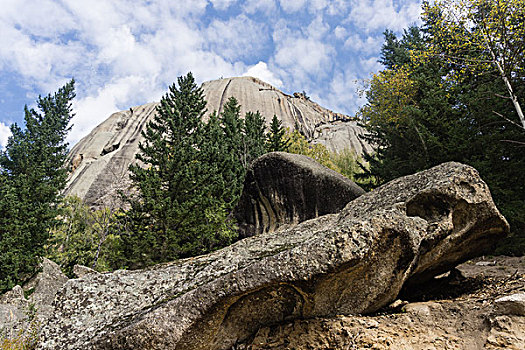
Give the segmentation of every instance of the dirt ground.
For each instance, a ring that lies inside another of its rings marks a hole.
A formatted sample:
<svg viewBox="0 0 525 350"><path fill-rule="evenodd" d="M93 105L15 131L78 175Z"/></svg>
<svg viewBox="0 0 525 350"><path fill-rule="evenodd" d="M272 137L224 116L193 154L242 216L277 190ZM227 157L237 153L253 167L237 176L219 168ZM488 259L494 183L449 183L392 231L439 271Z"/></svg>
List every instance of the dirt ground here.
<svg viewBox="0 0 525 350"><path fill-rule="evenodd" d="M525 257L513 257L498 256L479 258L460 265L455 271L439 277L417 290L403 291L395 303L374 315L364 316L337 315L333 317L302 320L260 329L253 339L246 343L235 347L235 349L257 350L264 349L411 349L423 350L440 349L525 349L525 316L520 312L504 310L501 303L495 302L498 298L525 292Z"/></svg>

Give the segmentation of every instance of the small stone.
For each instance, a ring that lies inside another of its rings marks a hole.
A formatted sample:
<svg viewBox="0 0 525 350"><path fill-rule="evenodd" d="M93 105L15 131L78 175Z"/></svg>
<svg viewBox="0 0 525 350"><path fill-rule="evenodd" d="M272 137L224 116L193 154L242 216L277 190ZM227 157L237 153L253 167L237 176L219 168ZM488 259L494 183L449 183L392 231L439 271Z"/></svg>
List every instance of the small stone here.
<svg viewBox="0 0 525 350"><path fill-rule="evenodd" d="M405 305L402 310L407 313L414 314L422 316L429 316L431 312L429 306L425 303L412 303Z"/></svg>
<svg viewBox="0 0 525 350"><path fill-rule="evenodd" d="M393 302L393 303L388 306L388 309L395 310L399 309L408 304L408 303L409 302L398 299Z"/></svg>
<svg viewBox="0 0 525 350"><path fill-rule="evenodd" d="M496 309L499 314L508 315L512 315L525 316L525 293L517 293L511 295L502 297L495 300Z"/></svg>
<svg viewBox="0 0 525 350"><path fill-rule="evenodd" d="M379 327L379 322L378 322L374 320L369 320L367 324L367 328L370 329L374 329Z"/></svg>

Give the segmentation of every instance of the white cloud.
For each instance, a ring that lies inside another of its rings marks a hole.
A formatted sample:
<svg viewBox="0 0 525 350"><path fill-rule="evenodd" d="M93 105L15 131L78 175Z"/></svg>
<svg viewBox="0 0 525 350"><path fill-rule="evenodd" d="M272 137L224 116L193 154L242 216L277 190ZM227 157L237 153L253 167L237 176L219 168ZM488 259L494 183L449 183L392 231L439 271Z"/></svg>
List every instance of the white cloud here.
<svg viewBox="0 0 525 350"><path fill-rule="evenodd" d="M290 73L295 74L299 77L315 76L319 77L326 74L329 67L332 63L330 56L333 49L328 45L318 42L305 39L298 39L286 43L279 48L275 55L275 62Z"/></svg>
<svg viewBox="0 0 525 350"><path fill-rule="evenodd" d="M357 93L357 90L360 86L360 82L362 79L357 76L350 66L344 68L335 72L329 84L326 85L326 91L318 102L324 106L329 106L333 111L341 113L352 113L358 109L366 100Z"/></svg>
<svg viewBox="0 0 525 350"><path fill-rule="evenodd" d="M335 49L329 41L325 40L329 27L317 16L304 31L300 29L291 29L283 22L279 23L274 29L273 38L275 46L275 50L271 62L278 70L279 77L288 81L288 86L292 85L294 89L303 89L308 86L315 85L317 81L327 77L334 63Z"/></svg>
<svg viewBox="0 0 525 350"><path fill-rule="evenodd" d="M8 138L12 135L8 126L1 122L0 123L0 149L4 148L6 146Z"/></svg>
<svg viewBox="0 0 525 350"><path fill-rule="evenodd" d="M334 30L334 33L337 39L341 40L347 37L347 32L346 28L338 25Z"/></svg>
<svg viewBox="0 0 525 350"><path fill-rule="evenodd" d="M206 35L207 41L213 51L219 54L223 57L234 61L236 60L259 56L262 50L271 37L265 33L264 26L242 14L226 21L214 20L206 30Z"/></svg>
<svg viewBox="0 0 525 350"><path fill-rule="evenodd" d="M239 75L246 70L246 65L238 60L244 57L243 51L257 54L260 50L262 33L254 22L243 15L223 23L214 21L208 30L200 20L209 4L208 0L139 2L132 0L91 0L87 2L72 0L55 1L41 0L36 7L33 0L3 0L0 16L0 69L16 73L22 77L20 84L30 92L39 91L54 91L73 76L77 82L76 116L69 140L73 144L116 110L129 108L132 104L139 104L158 100L165 89L180 76L191 70L199 81L215 79L221 76ZM218 6L227 6L228 1L214 2ZM213 32L218 36L210 38Z"/></svg>
<svg viewBox="0 0 525 350"><path fill-rule="evenodd" d="M345 15L348 11L351 5L349 1L347 0L332 0L326 5L328 6L327 11L328 14L333 16L336 15Z"/></svg>
<svg viewBox="0 0 525 350"><path fill-rule="evenodd" d="M363 69L363 73L367 76L382 69L384 67L378 62L379 58L374 56L375 57L371 57L364 59L359 59L360 65Z"/></svg>
<svg viewBox="0 0 525 350"><path fill-rule="evenodd" d="M352 0L352 8L349 17L350 21L365 31L371 31L389 29L399 31L407 27L411 24L418 23L421 10L421 0L401 0L397 2L397 6L395 6L393 0Z"/></svg>
<svg viewBox="0 0 525 350"><path fill-rule="evenodd" d="M267 64L261 61L255 65L249 68L246 72L241 75L244 76L250 76L258 78L278 88L280 88L283 84L281 80L275 76L273 72L269 70Z"/></svg>
<svg viewBox="0 0 525 350"><path fill-rule="evenodd" d="M378 48L380 48L384 40L382 36L370 36L362 37L356 34L354 34L345 41L344 46L352 49L355 51L363 53L368 55L379 51Z"/></svg>
<svg viewBox="0 0 525 350"><path fill-rule="evenodd" d="M268 15L275 13L276 9L276 5L275 0L246 0L243 8L244 8L245 13L252 14L256 12L261 12Z"/></svg>
<svg viewBox="0 0 525 350"><path fill-rule="evenodd" d="M288 0L280 0L280 5L283 10L288 13L293 13L298 11L304 7L306 3L306 0L296 0L292 1Z"/></svg>
<svg viewBox="0 0 525 350"><path fill-rule="evenodd" d="M294 0L249 0L241 2L236 0L150 1L122 0L3 0L0 17L0 73L13 74L29 95L54 91L73 76L77 82L74 127L68 140L75 142L113 112L135 105L158 100L170 84L179 76L192 71L198 82L230 76L252 75L283 89L304 90L330 108L351 110L355 104L352 81L379 67L376 61L382 41L378 32L388 27L395 30L404 27L418 18L420 0ZM205 17L216 12L211 7L221 12L215 19Z"/></svg>
<svg viewBox="0 0 525 350"><path fill-rule="evenodd" d="M309 25L307 28L307 33L309 40L322 40L325 35L329 32L330 28L330 26L326 23L324 21L322 16L317 16Z"/></svg>
<svg viewBox="0 0 525 350"><path fill-rule="evenodd" d="M324 10L327 6L329 2L330 1L324 0L310 0L309 3L309 8L312 13L317 13L320 11Z"/></svg>
<svg viewBox="0 0 525 350"><path fill-rule="evenodd" d="M95 95L88 96L75 101L73 106L75 114L72 123L74 126L67 140L72 145L92 130L94 126L99 124L106 119L113 113L131 107L130 101L139 100L140 104L154 101L160 99L163 90L157 89L151 90L151 87L155 85L151 80L140 76L130 76L119 79L100 88ZM148 96L147 100L143 100L143 96Z"/></svg>
<svg viewBox="0 0 525 350"><path fill-rule="evenodd" d="M236 0L210 0L210 3L217 9L223 11L229 8L232 4L236 2Z"/></svg>

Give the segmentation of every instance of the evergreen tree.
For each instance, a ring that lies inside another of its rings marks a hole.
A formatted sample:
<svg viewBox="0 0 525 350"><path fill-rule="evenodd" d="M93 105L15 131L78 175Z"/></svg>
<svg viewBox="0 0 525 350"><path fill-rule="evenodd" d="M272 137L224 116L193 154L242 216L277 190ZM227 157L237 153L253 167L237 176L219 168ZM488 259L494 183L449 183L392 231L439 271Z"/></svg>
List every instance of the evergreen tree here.
<svg viewBox="0 0 525 350"><path fill-rule="evenodd" d="M377 154L367 159L370 163L370 172L380 184L394 178L422 170L446 161L458 161L474 166L488 184L498 206L510 221L516 235L509 246L515 252L523 253L525 249L525 237L520 237L518 232L525 232L525 188L525 154L522 147L525 142L523 133L515 125L520 122L516 115L514 120L504 120L500 115L513 115L514 104L498 97L506 94L505 83L488 74L477 74L473 71L465 70L461 62L444 59L450 52L450 45L439 55L435 51L439 44L434 42L439 38L434 27L437 21L432 17L437 13L432 13L426 19L421 35L422 45L420 39L412 35L415 31L406 32L402 41L412 43L402 48L391 32L387 35L382 57L386 69L374 75L367 93L368 102L359 112L370 132L369 139L377 144ZM473 51L460 52L474 62L483 60L485 52ZM520 76L516 75L512 84L518 87L514 91L521 100L524 96L525 91L519 83Z"/></svg>
<svg viewBox="0 0 525 350"><path fill-rule="evenodd" d="M282 151L288 151L289 142L285 136L286 132L283 126L281 121L274 115L271 122L270 127L269 133L267 134L266 147L267 152Z"/></svg>
<svg viewBox="0 0 525 350"><path fill-rule="evenodd" d="M381 50L381 55L379 61L382 64L388 69L395 69L396 67L400 67L411 62L410 52L416 50L422 50L424 43L423 34L418 26L412 26L405 30L401 40L398 40L396 35L391 30L387 30L383 33L385 40Z"/></svg>
<svg viewBox="0 0 525 350"><path fill-rule="evenodd" d="M219 119L222 126L224 147L223 154L224 159L222 164L221 171L224 181L227 185L223 192L223 198L228 208L233 208L237 202L241 194L243 184L246 170L243 162L244 158L244 144L245 138L243 132L244 125L243 121L240 117L240 106L234 97L230 97L224 107ZM218 139L214 142L220 142Z"/></svg>
<svg viewBox="0 0 525 350"><path fill-rule="evenodd" d="M68 125L72 117L71 100L75 97L73 79L54 94L38 98L37 103L39 111L25 107L25 129L20 128L16 123L11 126L12 135L8 140L5 150L0 153L0 293L29 278L35 271L41 258L44 254L44 246L49 236L50 228L54 226L58 213L59 192L66 186L67 170L64 166L67 153L67 145L64 141L67 133L71 129Z"/></svg>
<svg viewBox="0 0 525 350"><path fill-rule="evenodd" d="M246 168L257 158L265 153L265 121L258 111L256 113L248 112L246 113L244 121L244 139L243 162L244 167Z"/></svg>
<svg viewBox="0 0 525 350"><path fill-rule="evenodd" d="M216 180L223 174L218 174L219 166L209 158L213 152L222 152L227 145L223 144L213 151L208 148L213 145L207 141L204 132L206 128L202 121L206 105L202 89L198 88L191 73L178 79L178 88L174 83L158 105L156 115L143 133L145 141L139 145L140 151L136 158L147 167L135 165L130 167L132 181L138 192L138 198L130 200L131 208L128 214L128 232L122 238L125 256L128 260L128 267L134 268L152 264L205 253L229 243L234 236L226 218L228 205L218 191Z"/></svg>

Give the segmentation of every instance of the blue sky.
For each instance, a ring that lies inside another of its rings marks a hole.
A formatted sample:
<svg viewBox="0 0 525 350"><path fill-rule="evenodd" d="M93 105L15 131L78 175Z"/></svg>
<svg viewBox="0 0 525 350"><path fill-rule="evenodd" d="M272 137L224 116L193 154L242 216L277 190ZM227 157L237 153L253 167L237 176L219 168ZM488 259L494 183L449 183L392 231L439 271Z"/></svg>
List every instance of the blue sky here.
<svg viewBox="0 0 525 350"><path fill-rule="evenodd" d="M382 67L377 62L383 40L382 32L388 28L398 33L411 24L418 24L421 0L250 0L244 1L228 0L0 0L0 146L5 145L9 132L8 127L13 121L23 125L23 105L32 107L37 96L53 92L74 76L76 83L75 115L68 140L72 145L115 111L158 100L177 77L192 71L198 82L233 76L253 75L287 92L304 91L315 101L337 112L353 114L363 102L356 92L362 81Z"/></svg>

